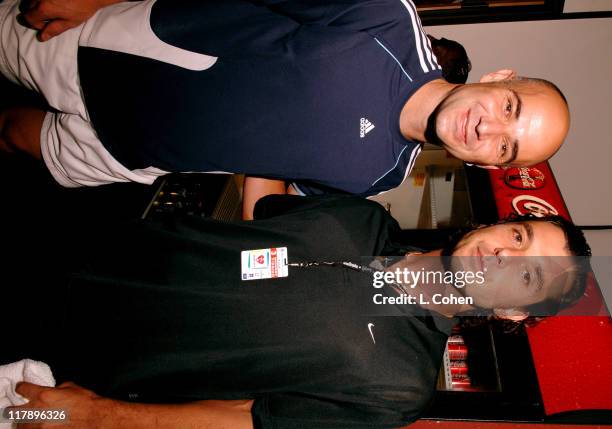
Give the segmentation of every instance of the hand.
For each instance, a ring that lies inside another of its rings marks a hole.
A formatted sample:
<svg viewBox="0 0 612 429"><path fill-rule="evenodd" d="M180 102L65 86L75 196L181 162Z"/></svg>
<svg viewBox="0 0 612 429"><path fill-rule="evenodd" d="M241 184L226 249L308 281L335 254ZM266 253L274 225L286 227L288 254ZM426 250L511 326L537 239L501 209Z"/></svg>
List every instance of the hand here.
<svg viewBox="0 0 612 429"><path fill-rule="evenodd" d="M98 10L105 6L123 1L124 0L23 0L20 7L22 12L19 18L21 23L38 31L38 39L41 41L46 41L62 33L67 30L78 26L88 19Z"/></svg>
<svg viewBox="0 0 612 429"><path fill-rule="evenodd" d="M73 383L64 383L54 389L24 382L17 385L16 392L29 400L27 404L9 409L16 411L21 411L33 408L40 409L62 409L68 412L68 420L64 423L37 423L19 424L18 429L44 429L48 428L59 429L98 429L102 428L104 417L108 415L110 406L114 402L101 397L90 391L80 387Z"/></svg>

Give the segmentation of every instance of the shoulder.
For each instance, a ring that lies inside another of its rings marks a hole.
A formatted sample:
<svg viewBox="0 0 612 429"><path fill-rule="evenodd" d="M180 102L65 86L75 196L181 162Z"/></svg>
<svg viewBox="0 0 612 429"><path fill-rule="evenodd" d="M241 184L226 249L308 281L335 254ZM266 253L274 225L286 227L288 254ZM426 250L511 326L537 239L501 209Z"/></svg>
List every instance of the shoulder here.
<svg viewBox="0 0 612 429"><path fill-rule="evenodd" d="M321 203L309 210L311 217L322 223L326 222L340 226L344 229L358 232L361 235L365 235L366 231L373 232L391 228L399 228L398 224L385 209L382 205L375 201L353 196L326 196L324 197L315 197Z"/></svg>
<svg viewBox="0 0 612 429"><path fill-rule="evenodd" d="M325 213L328 214L340 214L357 211L370 212L382 214L386 214L384 208L378 203L359 197L347 195L328 195L306 196L282 195L269 195L257 201L256 210L257 218L263 218L282 215L305 215L308 213L316 215ZM270 210L273 206L276 210Z"/></svg>
<svg viewBox="0 0 612 429"><path fill-rule="evenodd" d="M354 221L356 219L352 216L357 216L363 219L364 215L370 218L376 218L381 220L394 222L392 218L382 205L375 201L353 196L338 196L327 199L329 200L324 203L324 210L330 214L336 214L345 217Z"/></svg>

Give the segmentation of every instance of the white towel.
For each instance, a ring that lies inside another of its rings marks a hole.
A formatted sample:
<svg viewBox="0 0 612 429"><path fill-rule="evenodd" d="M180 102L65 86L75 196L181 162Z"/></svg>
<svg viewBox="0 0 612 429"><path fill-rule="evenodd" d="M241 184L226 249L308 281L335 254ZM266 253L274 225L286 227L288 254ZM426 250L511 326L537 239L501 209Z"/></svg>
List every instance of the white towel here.
<svg viewBox="0 0 612 429"><path fill-rule="evenodd" d="M22 405L29 402L15 391L16 384L23 381L47 387L55 387L55 380L48 365L42 362L34 361L29 359L25 359L18 362L5 365L0 365L0 410L10 406L15 406ZM11 423L0 423L0 429L11 429Z"/></svg>

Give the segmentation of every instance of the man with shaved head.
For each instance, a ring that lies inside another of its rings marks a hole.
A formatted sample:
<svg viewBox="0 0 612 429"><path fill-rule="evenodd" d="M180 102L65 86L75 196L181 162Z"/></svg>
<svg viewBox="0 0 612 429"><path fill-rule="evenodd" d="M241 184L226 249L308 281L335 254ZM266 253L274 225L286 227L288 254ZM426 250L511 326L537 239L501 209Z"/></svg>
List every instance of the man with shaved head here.
<svg viewBox="0 0 612 429"><path fill-rule="evenodd" d="M484 76L479 83L464 85L444 81L428 38L423 32L414 5L408 0L363 1L356 4L332 1L246 1L218 2L154 0L127 2L112 0L22 2L21 15L16 0L5 0L0 5L0 71L11 80L41 92L53 110L46 112L34 109L6 110L0 116L0 147L9 151L22 150L43 159L56 180L65 187L90 186L119 181L150 183L162 173L187 171L244 173L250 176L245 185L246 213L262 194L285 192L285 179L293 182L292 191L303 194L342 192L368 197L398 186L411 170L424 142L439 144L464 161L487 166L531 165L551 157L561 145L569 128L568 106L558 89L546 81L518 78L512 70L501 70Z"/></svg>
<svg viewBox="0 0 612 429"><path fill-rule="evenodd" d="M570 119L568 107L563 95L556 86L546 80L518 77L511 70L504 70L484 76L478 84L457 86L447 93L429 118L430 126L426 134L428 141L439 144L459 159L481 165L514 166L528 165L547 160L559 149L568 131Z"/></svg>

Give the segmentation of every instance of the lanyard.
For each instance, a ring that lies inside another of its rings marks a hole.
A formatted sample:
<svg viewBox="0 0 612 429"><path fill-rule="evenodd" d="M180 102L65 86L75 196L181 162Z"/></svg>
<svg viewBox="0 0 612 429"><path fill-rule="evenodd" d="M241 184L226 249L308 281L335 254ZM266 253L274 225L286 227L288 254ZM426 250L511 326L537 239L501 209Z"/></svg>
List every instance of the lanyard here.
<svg viewBox="0 0 612 429"><path fill-rule="evenodd" d="M384 272L389 258L383 258L384 264L378 259L376 259L368 266L345 261L341 262L337 261L336 262L328 261L314 261L304 262L288 263L287 266L298 268L307 268L324 266L337 267L344 267L354 271L372 274L376 272ZM404 294L409 295L410 293L403 284L395 282L387 284L392 287L400 294Z"/></svg>
<svg viewBox="0 0 612 429"><path fill-rule="evenodd" d="M286 264L291 267L303 268L307 268L321 266L342 266L350 269L355 271L367 273L372 274L378 271L384 271L381 269L375 269L371 267L358 264L351 262L342 262L320 261L311 261L307 262L303 262L291 263Z"/></svg>

